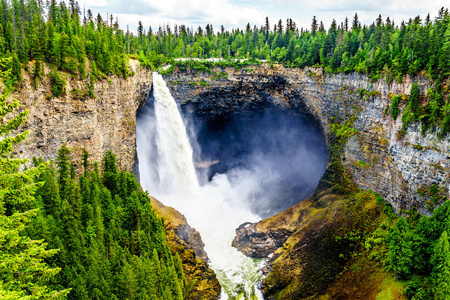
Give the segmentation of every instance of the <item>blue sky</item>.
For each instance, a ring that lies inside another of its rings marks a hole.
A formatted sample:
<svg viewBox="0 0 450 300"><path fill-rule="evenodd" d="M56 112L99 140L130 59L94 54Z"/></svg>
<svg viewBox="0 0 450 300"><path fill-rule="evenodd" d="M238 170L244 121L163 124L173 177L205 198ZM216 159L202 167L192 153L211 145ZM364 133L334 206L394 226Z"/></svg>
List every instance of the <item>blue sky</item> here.
<svg viewBox="0 0 450 300"><path fill-rule="evenodd" d="M267 15L272 26L281 18L284 23L287 18L292 18L299 27L309 28L313 16L324 22L327 29L334 17L339 24L348 16L350 23L356 11L362 24L371 24L381 12L384 19L388 16L398 24L403 20L407 21L411 17L419 15L423 18L429 13L434 18L441 7L450 7L449 0L358 0L231 0L128 0L124 1L118 0L79 0L80 7L90 8L94 14L101 13L105 18L107 13L119 18L120 27L124 29L129 25L131 30L135 32L140 19L146 29L150 24L153 29L166 25L185 24L195 29L199 26L205 27L208 23L213 25L216 32L222 24L227 28L244 27L248 23L259 26L263 25Z"/></svg>

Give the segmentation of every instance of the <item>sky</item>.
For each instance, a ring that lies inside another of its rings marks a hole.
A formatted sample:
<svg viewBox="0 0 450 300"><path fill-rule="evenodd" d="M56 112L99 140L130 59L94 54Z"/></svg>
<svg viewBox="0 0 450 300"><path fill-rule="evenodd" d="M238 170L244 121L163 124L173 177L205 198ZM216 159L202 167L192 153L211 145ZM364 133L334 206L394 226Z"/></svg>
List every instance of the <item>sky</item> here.
<svg viewBox="0 0 450 300"><path fill-rule="evenodd" d="M370 25L380 13L384 19L389 16L397 25L403 20L407 21L411 17L419 15L424 19L429 12L433 19L441 7L450 8L450 4L448 0L314 0L125 0L78 0L81 10L90 8L96 17L99 12L104 18L112 12L114 19L118 18L120 27L125 30L128 24L130 31L136 32L139 19L147 30L150 25L155 31L159 26L184 24L196 29L200 26L204 27L208 24L212 24L215 31L219 30L221 25L228 29L239 27L245 29L246 23L260 27L268 16L271 27L282 18L284 25L287 18L291 18L299 27L310 28L313 16L324 23L327 30L334 17L339 25L347 16L350 23L354 15L358 12L359 20L364 24Z"/></svg>

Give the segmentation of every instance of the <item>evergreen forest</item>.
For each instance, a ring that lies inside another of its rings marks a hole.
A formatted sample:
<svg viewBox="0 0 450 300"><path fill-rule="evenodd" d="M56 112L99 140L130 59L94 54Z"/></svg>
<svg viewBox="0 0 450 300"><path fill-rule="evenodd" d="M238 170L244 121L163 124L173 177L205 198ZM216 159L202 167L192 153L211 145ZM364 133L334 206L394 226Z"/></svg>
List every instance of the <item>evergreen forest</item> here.
<svg viewBox="0 0 450 300"><path fill-rule="evenodd" d="M227 66L238 66L266 61L283 64L288 67L321 67L325 73L356 72L367 74L374 82L380 78L390 83L394 80L401 82L405 75L416 76L425 76L436 83L434 88L428 92L429 101L413 111L409 110L402 118L405 130L411 122L422 121L423 131L439 129L441 138L450 131L450 107L447 100L448 96L447 81L450 74L450 15L447 9L441 8L433 20L428 14L423 20L421 16L395 22L388 17L384 18L380 15L371 25L361 25L356 12L352 19L345 18L342 22L333 21L329 28L325 28L322 22L313 17L310 28L298 28L292 19L280 20L272 26L266 17L265 24L260 27L247 24L246 28L226 30L223 26L216 31L211 24L194 29L184 25L178 25L155 28L145 27L140 21L135 33L122 30L112 14L107 16L96 15L89 9L82 11L75 0L70 0L68 4L64 2L35 0L2 0L0 11L0 56L12 57L10 65L13 71L9 86L20 86L22 67L31 74L37 87L40 78L44 75L44 63L49 65L53 71L49 73L53 86L53 94L57 97L65 93L65 80L60 71L68 72L72 77L87 81L85 91L74 91L81 96L95 97L92 84L111 75L126 77L132 74L128 68L128 58L139 59L143 65L155 70L164 63L187 65L198 70L208 70L212 65ZM172 61L177 58L222 58L226 61L212 62ZM394 116L398 116L395 112L398 99L393 101Z"/></svg>
<svg viewBox="0 0 450 300"><path fill-rule="evenodd" d="M33 158L33 168L25 167L26 159L13 158L14 147L27 138L28 131L17 133L17 128L26 121L29 110L19 110L19 101L8 97L10 91L6 85L0 99L0 114L2 121L0 130L0 298L9 300L30 299L184 299L192 286L186 282L178 253L171 254L167 244L165 232L161 219L154 214L147 192L143 192L134 174L118 171L115 154L106 152L101 163L89 161L89 153L84 149L82 164L78 170L72 162L69 149L64 145L59 149L55 162L45 162L39 158ZM11 80L12 70L7 68L12 58L0 58L0 64L6 70L2 73L3 81Z"/></svg>
<svg viewBox="0 0 450 300"><path fill-rule="evenodd" d="M341 21L334 20L329 28L313 16L310 28L298 28L291 18L271 25L266 17L264 25L230 29L216 28L209 24L195 29L181 24L157 28L145 27L140 21L135 33L121 29L114 15L103 16L80 8L75 0L58 2L54 0L0 0L0 75L2 82L0 101L0 232L0 299L186 299L191 285L184 277L180 256L169 250L162 221L157 217L134 175L118 170L115 154L106 152L102 162L90 162L88 152L84 151L82 165L76 167L71 160L70 150L65 146L61 147L54 162L46 162L39 158L33 159L33 167L25 167L26 160L13 157L14 146L26 139L27 132L18 134L16 130L26 119L28 111L19 109L19 102L8 97L12 91L22 89L22 72L29 72L36 88L49 67L54 98L67 93L65 75L84 81L87 85L82 97L94 97L93 84L110 76L127 77L133 75L129 68L129 59L138 59L144 67L156 70L164 64L207 71L214 66L239 68L247 64L276 63L290 68L321 67L324 73L365 73L371 80L402 81L407 75L427 78L435 84L425 95L421 94L417 84L413 84L409 95L391 95L390 115L394 121L401 116L404 135L411 123L420 121L423 133L433 131L441 138L448 138L450 123L449 77L450 73L450 12L443 7L434 18L417 16L407 20L394 20L381 15L369 25L361 25L357 14ZM369 236L364 245L374 256L385 262L385 268L405 282L407 299L450 299L450 204L440 190L425 191L436 201L433 216L422 216L414 211L404 211L401 218L386 208L388 220ZM219 61L181 61L176 58L224 58ZM400 101L406 101L406 107L400 116Z"/></svg>

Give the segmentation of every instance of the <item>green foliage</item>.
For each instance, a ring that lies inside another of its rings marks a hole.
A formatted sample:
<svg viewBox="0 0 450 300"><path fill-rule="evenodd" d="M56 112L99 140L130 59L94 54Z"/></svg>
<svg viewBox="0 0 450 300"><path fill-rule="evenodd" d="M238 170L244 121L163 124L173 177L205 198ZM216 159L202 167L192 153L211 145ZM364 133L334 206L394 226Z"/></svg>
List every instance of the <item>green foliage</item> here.
<svg viewBox="0 0 450 300"><path fill-rule="evenodd" d="M337 152L340 153L343 149L343 147L346 143L349 138L359 132L353 126L353 122L354 122L356 118L355 117L351 117L351 118L341 125L342 124L330 124L330 131L333 135L334 139L333 144L333 152Z"/></svg>
<svg viewBox="0 0 450 300"><path fill-rule="evenodd" d="M0 25L0 56L12 56L12 75L8 86L20 86L22 66L27 70L30 61L34 61L33 78L36 87L42 72L44 62L59 70L69 72L71 77L83 79L90 73L86 89L88 97L94 97L94 82L113 75L126 78L131 74L128 66L129 58L138 59L143 67L161 71L166 76L175 68L214 73L213 68L233 67L237 69L252 70L247 66L259 64L266 59L272 68L277 62L287 67L321 67L324 72L335 73L342 72L346 73L353 72L365 73L374 81L383 78L389 83L395 80L401 82L405 75L420 75L429 77L436 82L429 104L422 109L419 103L418 85L414 84L405 114L402 118L404 132L412 122L421 121L423 134L431 127L434 131L440 127L439 135L444 138L450 131L450 109L444 98L445 94L440 86L446 86L450 72L450 31L448 27L450 15L442 8L434 21L421 22L420 18L394 25L388 17L385 22L380 16L372 25L344 26L335 21L327 31L324 27L300 30L292 20L288 19L283 29L283 21L279 20L275 29L271 29L268 23L259 28L248 25L245 29L220 30L216 32L211 25L194 30L183 24L174 27L164 26L155 31L150 27L145 34L145 24L140 23L137 35L121 30L118 23L103 19L100 14L94 19L90 13L82 21L80 7L71 1L69 6L62 2L52 1L44 7L38 0L29 0L26 5L16 1L11 4L7 1L2 4L3 20ZM55 71L50 75L53 86L53 94L57 97L65 93L63 79ZM367 99L378 96L378 92L361 89L359 93L360 97ZM393 117L399 114L395 105L390 109ZM322 24L315 17L312 24ZM170 64L169 68L161 70L164 64ZM210 58L220 58L220 60L205 60ZM182 57L186 60L174 60Z"/></svg>
<svg viewBox="0 0 450 300"><path fill-rule="evenodd" d="M419 119L420 111L420 106L419 102L420 92L419 87L417 83L413 83L411 87L410 94L408 98L408 104L402 115L402 128L405 132L409 126L415 121Z"/></svg>
<svg viewBox="0 0 450 300"><path fill-rule="evenodd" d="M442 111L443 119L442 117L441 127L441 131L439 134L439 135L441 138L445 137L449 132L450 134L450 101L447 101L446 105L443 107Z"/></svg>
<svg viewBox="0 0 450 300"><path fill-rule="evenodd" d="M413 112L412 113L409 107L407 107L404 111L401 119L402 121L402 129L405 133L407 129L415 120L415 116Z"/></svg>
<svg viewBox="0 0 450 300"><path fill-rule="evenodd" d="M92 98L95 98L96 96L94 92L95 84L95 77L94 73L91 73L89 77L89 85L87 87L87 95Z"/></svg>
<svg viewBox="0 0 450 300"><path fill-rule="evenodd" d="M418 115L420 111L419 96L420 98L420 90L418 85L416 82L412 84L410 92L410 95L408 99L408 107L410 111L416 115Z"/></svg>
<svg viewBox="0 0 450 300"><path fill-rule="evenodd" d="M347 171L342 164L341 157L345 146L349 138L358 133L357 129L353 128L353 122L355 121L355 117L350 117L344 124L332 123L329 125L332 138L329 143L328 160L328 164L326 172L320 183L325 185L320 188L332 187L344 193L353 193L355 189L355 185Z"/></svg>
<svg viewBox="0 0 450 300"><path fill-rule="evenodd" d="M386 245L388 250L386 255L388 268L396 272L399 278L406 280L406 287L405 292L408 299L448 299L450 296L450 286L448 280L450 277L450 263L449 240L447 232L450 230L450 201L447 201L435 209L431 217L423 216L419 214L414 210L404 212L404 217L400 217L393 227L388 225L388 233L386 237ZM437 194L436 187L434 187L430 193Z"/></svg>
<svg viewBox="0 0 450 300"><path fill-rule="evenodd" d="M358 88L357 93L359 97L359 98L363 98L367 100L372 97L376 97L380 94L379 93L377 90L369 91L363 88L364 89L359 89Z"/></svg>
<svg viewBox="0 0 450 300"><path fill-rule="evenodd" d="M58 97L65 94L66 92L66 81L62 76L57 70L54 70L49 74L52 85L52 91L54 96L57 97Z"/></svg>
<svg viewBox="0 0 450 300"><path fill-rule="evenodd" d="M50 279L54 279L61 269L56 267L52 268L46 263L47 259L54 257L58 250L47 250L43 240L32 239L24 234L25 229L38 213L36 209L32 209L37 202L33 195L42 183L34 181L40 173L43 167L21 170L26 160L13 158L11 154L14 147L26 138L27 132L15 134L15 130L24 122L28 111L22 112L14 116L10 114L15 112L19 105L17 100L7 100L9 92L8 87L5 92L0 97L0 115L1 119L0 132L0 259L0 299L65 299L69 290L60 290L60 287L49 288L47 285ZM12 69L5 69L1 75L2 83L12 77ZM0 65L5 67L13 58L0 58Z"/></svg>
<svg viewBox="0 0 450 300"><path fill-rule="evenodd" d="M399 103L402 97L401 95L395 95L391 97L390 112L391 116L393 120L396 120L400 112L399 105Z"/></svg>
<svg viewBox="0 0 450 300"><path fill-rule="evenodd" d="M51 248L58 248L62 250L51 260L52 267L61 269L61 275L53 280L50 287L62 286L71 288L69 299L83 299L96 297L104 299L183 299L187 295L184 291L186 284L180 258L169 251L162 222L154 213L147 194L143 192L134 175L118 170L115 155L110 152L106 153L102 161L101 173L95 163L92 167L87 150L83 150L81 169L75 172L70 156L70 150L64 145L58 152L56 164L49 164L38 180L45 184L36 191L36 198L40 200L41 209L37 218L28 231L30 236L47 240Z"/></svg>
<svg viewBox="0 0 450 300"><path fill-rule="evenodd" d="M426 206L429 211L432 211L447 200L447 198L445 194L445 191L440 188L437 184L433 184L428 188L424 187L418 188L417 193L425 200Z"/></svg>
<svg viewBox="0 0 450 300"><path fill-rule="evenodd" d="M392 270L398 274L400 278L407 278L411 275L411 271L413 259L412 242L412 234L408 224L404 218L400 218L400 220L396 224L389 232L386 241L388 245L389 250L388 255L389 265Z"/></svg>
<svg viewBox="0 0 450 300"><path fill-rule="evenodd" d="M411 281L407 283L405 290L405 295L407 299L422 300L430 299L431 297L430 293L427 291L420 279L416 275Z"/></svg>
<svg viewBox="0 0 450 300"><path fill-rule="evenodd" d="M30 60L42 61L53 64L60 70L65 70L81 78L85 77L87 61L95 62L99 70L106 75L128 76L127 63L128 56L140 60L143 66L156 70L162 65L169 62L174 58L225 58L219 65L240 67L240 60L256 63L260 60L268 60L292 67L320 66L328 72L366 72L373 81L384 77L389 81L396 79L401 81L404 74L415 75L426 70L432 79L440 77L447 78L450 74L449 62L450 50L450 31L447 27L450 16L442 9L434 22L403 22L396 27L387 17L385 22L380 18L370 25L361 25L350 28L346 26L337 26L337 21L327 30L322 26L319 31L314 25L310 30L300 29L289 18L284 27L281 19L273 31L268 24L259 28L248 25L245 29L236 29L215 31L209 23L205 28L200 27L195 31L182 24L172 28L168 26L161 27L156 32L150 27L144 35L145 24L140 23L137 35L119 29L119 24L108 20L103 20L101 14L94 19L91 14L81 21L81 11L78 5L53 2L45 8L37 0L33 0L24 5L14 2L16 7L13 14L13 6L6 2L2 5L3 21L0 27L1 34L0 49L1 54L11 53L15 54L14 82L20 81L20 63L26 63ZM190 69L208 70L211 61L201 66L191 64ZM314 18L314 24L322 23Z"/></svg>
<svg viewBox="0 0 450 300"><path fill-rule="evenodd" d="M441 235L434 248L433 254L431 258L431 262L433 266L432 277L434 285L434 291L435 299L443 300L450 299L450 259L449 238L446 230L444 230Z"/></svg>

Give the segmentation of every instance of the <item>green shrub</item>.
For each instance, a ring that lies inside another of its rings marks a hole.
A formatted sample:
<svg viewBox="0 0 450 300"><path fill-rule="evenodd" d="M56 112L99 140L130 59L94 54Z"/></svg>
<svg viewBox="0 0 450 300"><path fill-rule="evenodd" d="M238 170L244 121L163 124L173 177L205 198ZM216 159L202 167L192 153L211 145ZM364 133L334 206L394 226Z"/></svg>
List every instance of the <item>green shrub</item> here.
<svg viewBox="0 0 450 300"><path fill-rule="evenodd" d="M411 111L412 112L417 115L419 114L420 110L420 102L419 104L420 91L419 87L417 83L413 83L411 87L410 94L408 101L408 105Z"/></svg>
<svg viewBox="0 0 450 300"><path fill-rule="evenodd" d="M66 92L66 81L63 76L61 76L57 70L54 70L49 74L52 85L52 91L54 96L57 97L58 97L65 94Z"/></svg>
<svg viewBox="0 0 450 300"><path fill-rule="evenodd" d="M440 137L442 138L446 136L450 131L450 102L449 100L445 106L444 105L443 112L443 117L441 123L441 130L439 134Z"/></svg>
<svg viewBox="0 0 450 300"><path fill-rule="evenodd" d="M411 123L415 121L415 117L414 113L411 112L409 107L407 107L404 112L402 116L402 130L406 132L406 130L409 126Z"/></svg>
<svg viewBox="0 0 450 300"><path fill-rule="evenodd" d="M393 120L396 120L400 112L399 106L399 102L400 102L402 96L400 95L395 95L397 96L393 96L391 100L390 109L391 109L390 113Z"/></svg>

